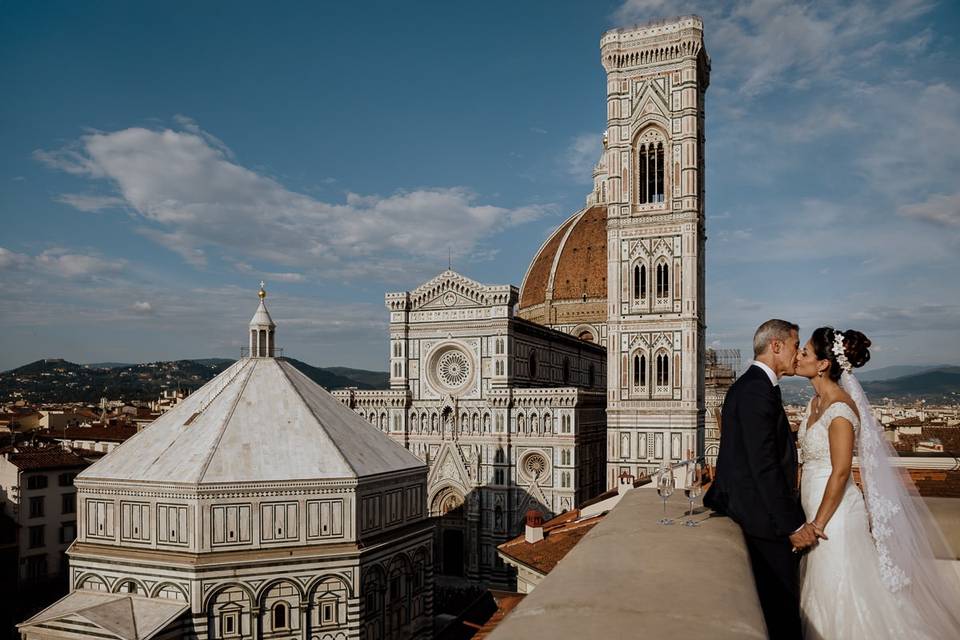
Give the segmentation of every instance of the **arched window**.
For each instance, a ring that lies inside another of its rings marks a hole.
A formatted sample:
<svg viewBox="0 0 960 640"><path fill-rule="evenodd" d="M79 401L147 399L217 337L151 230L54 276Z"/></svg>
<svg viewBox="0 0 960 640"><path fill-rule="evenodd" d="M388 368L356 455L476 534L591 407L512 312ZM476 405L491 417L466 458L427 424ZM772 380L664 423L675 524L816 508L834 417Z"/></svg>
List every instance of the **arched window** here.
<svg viewBox="0 0 960 640"><path fill-rule="evenodd" d="M634 386L640 386L640 359L639 355L635 355L633 359L633 382Z"/></svg>
<svg viewBox="0 0 960 640"><path fill-rule="evenodd" d="M658 299L667 298L669 297L669 266L665 263L659 263L656 268L656 294Z"/></svg>
<svg viewBox="0 0 960 640"><path fill-rule="evenodd" d="M651 142L640 145L638 152L637 164L638 172L638 198L640 204L662 203L664 199L664 146L662 142Z"/></svg>
<svg viewBox="0 0 960 640"><path fill-rule="evenodd" d="M279 602L273 607L272 623L273 629L285 629L288 623L287 606L285 602Z"/></svg>
<svg viewBox="0 0 960 640"><path fill-rule="evenodd" d="M645 387L647 383L646 381L647 365L645 355L640 355L640 378L639 387Z"/></svg>
<svg viewBox="0 0 960 640"><path fill-rule="evenodd" d="M640 266L638 265L634 267L633 297L636 299L640 299Z"/></svg>

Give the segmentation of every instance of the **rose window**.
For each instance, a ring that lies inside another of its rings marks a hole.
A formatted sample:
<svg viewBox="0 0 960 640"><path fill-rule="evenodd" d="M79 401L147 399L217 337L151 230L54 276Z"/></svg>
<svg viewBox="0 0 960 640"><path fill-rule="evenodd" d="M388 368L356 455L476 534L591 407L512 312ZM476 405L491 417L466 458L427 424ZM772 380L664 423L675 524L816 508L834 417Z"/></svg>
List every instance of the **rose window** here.
<svg viewBox="0 0 960 640"><path fill-rule="evenodd" d="M458 388L468 381L470 373L470 363L466 356L461 352L457 350L450 350L441 355L437 364L437 373L440 380L445 386L452 388Z"/></svg>
<svg viewBox="0 0 960 640"><path fill-rule="evenodd" d="M529 454L524 461L524 469L529 476L535 479L539 478L547 469L547 463L544 457L539 454Z"/></svg>

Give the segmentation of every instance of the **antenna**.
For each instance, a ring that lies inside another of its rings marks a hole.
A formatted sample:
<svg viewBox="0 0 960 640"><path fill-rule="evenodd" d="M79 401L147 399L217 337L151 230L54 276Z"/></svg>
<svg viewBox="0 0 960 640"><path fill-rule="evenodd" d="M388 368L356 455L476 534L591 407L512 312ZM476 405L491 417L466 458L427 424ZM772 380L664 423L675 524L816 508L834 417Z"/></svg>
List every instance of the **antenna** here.
<svg viewBox="0 0 960 640"><path fill-rule="evenodd" d="M448 270L452 270L452 249L450 245L448 245Z"/></svg>

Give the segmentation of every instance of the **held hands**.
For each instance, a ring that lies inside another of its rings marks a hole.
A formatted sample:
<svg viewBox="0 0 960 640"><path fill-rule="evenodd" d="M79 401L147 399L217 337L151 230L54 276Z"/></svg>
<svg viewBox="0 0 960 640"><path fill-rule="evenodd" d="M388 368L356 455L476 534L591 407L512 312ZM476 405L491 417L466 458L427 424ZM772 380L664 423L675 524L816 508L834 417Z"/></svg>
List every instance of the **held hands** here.
<svg viewBox="0 0 960 640"><path fill-rule="evenodd" d="M827 540L827 536L823 533L823 527L813 521L805 524L797 531L788 537L793 547L793 551L796 552L818 545L819 539Z"/></svg>

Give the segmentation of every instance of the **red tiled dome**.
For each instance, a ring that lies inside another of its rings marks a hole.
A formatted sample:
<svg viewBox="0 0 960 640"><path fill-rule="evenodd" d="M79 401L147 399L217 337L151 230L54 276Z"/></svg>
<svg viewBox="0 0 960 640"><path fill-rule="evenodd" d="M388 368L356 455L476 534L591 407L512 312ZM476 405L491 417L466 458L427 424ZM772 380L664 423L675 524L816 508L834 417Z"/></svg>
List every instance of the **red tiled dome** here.
<svg viewBox="0 0 960 640"><path fill-rule="evenodd" d="M541 247L528 268L521 287L518 316L546 325L602 324L606 322L607 268L606 255L607 239L606 205L595 205L577 212L557 228Z"/></svg>

